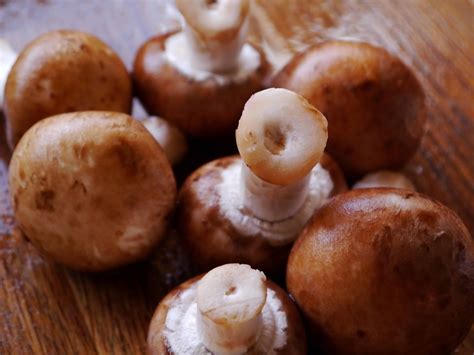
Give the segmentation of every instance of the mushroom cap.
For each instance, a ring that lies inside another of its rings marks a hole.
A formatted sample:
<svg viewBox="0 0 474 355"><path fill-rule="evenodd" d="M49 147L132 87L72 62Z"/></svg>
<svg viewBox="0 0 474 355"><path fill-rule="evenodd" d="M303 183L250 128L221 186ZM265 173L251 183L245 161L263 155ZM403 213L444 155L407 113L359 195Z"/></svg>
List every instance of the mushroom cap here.
<svg viewBox="0 0 474 355"><path fill-rule="evenodd" d="M237 127L241 112L246 102L252 94L264 88L262 82L267 74L268 66L263 60L262 55L260 67L243 81L236 82L220 83L213 78L196 80L182 73L168 61L165 52L165 41L175 32L155 37L146 42L139 50L135 59L133 77L139 99L150 114L161 116L174 123L189 135L202 138L218 137L232 134Z"/></svg>
<svg viewBox="0 0 474 355"><path fill-rule="evenodd" d="M316 213L314 217L301 234L290 254L287 271L287 286L309 323L313 339L332 354L447 354L452 352L468 332L474 318L474 242L467 229L453 211L421 194L406 190L381 188L354 190L338 195Z"/></svg>
<svg viewBox="0 0 474 355"><path fill-rule="evenodd" d="M163 298L155 311L149 327L147 341L147 349L149 354L154 355L169 354L169 347L163 335L165 328L166 319L170 308L179 296L184 292L192 288L196 288L198 282L205 275L200 275L185 282L174 289ZM274 352L277 354L289 354L300 355L307 354L307 345L304 327L297 309L284 290L268 279L265 282L268 289L273 291L282 305L281 310L285 313L287 318L286 341L286 345ZM250 349L249 354L254 354Z"/></svg>
<svg viewBox="0 0 474 355"><path fill-rule="evenodd" d="M316 45L292 59L273 80L273 86L286 88L294 91L303 96L328 118L329 127L328 152L336 159L347 174L358 176L374 170L399 168L409 160L415 152L423 135L426 118L425 98L422 88L414 75L405 64L385 50L366 43L355 43L333 40Z"/></svg>
<svg viewBox="0 0 474 355"><path fill-rule="evenodd" d="M36 247L54 260L75 269L95 271L105 270L135 261L146 256L162 237L166 229L168 218L174 208L176 196L176 185L170 165L160 146L141 124L126 114L107 112L90 112L65 113L38 122L23 136L13 154L9 172L10 193L16 219L21 229Z"/></svg>
<svg viewBox="0 0 474 355"><path fill-rule="evenodd" d="M130 77L122 61L107 45L97 38L89 34L77 31L60 30L47 33L35 39L24 48L14 65L8 77L5 92L5 113L7 118L9 143L12 148L16 145L23 134L34 124L41 119L58 114L76 111L99 110L130 113L132 96L131 83Z"/></svg>
<svg viewBox="0 0 474 355"><path fill-rule="evenodd" d="M238 155L215 160L202 166L187 178L180 191L178 207L179 233L183 238L185 247L189 253L194 265L203 272L223 264L236 262L250 265L254 268L261 270L268 275L277 277L284 273L288 256L292 243L273 243L268 239L259 234L248 235L238 229L228 217L220 197L220 185L223 180L223 173L233 166L242 164ZM320 164L329 172L334 185L331 196L347 189L343 175L336 163L324 154ZM249 218L246 212L242 212L242 217ZM235 184L239 184L238 176L235 180Z"/></svg>

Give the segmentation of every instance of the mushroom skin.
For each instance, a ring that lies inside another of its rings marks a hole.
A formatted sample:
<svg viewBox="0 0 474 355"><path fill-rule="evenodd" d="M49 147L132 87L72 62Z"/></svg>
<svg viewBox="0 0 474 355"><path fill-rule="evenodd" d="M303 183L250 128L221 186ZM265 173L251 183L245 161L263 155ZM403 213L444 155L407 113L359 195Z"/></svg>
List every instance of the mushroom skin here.
<svg viewBox="0 0 474 355"><path fill-rule="evenodd" d="M55 261L74 269L88 271L102 271L136 261L145 257L160 240L166 231L169 217L173 210L176 198L176 185L170 165L162 149L142 124L125 114L110 112L97 111L62 114L42 120L32 127L21 139L12 156L9 171L10 194L16 220L20 228L38 249Z"/></svg>
<svg viewBox="0 0 474 355"><path fill-rule="evenodd" d="M175 288L162 299L154 314L149 327L147 341L147 350L150 355L181 355L170 350L169 346L163 333L165 329L166 320L169 312L173 305L182 293L196 288L199 281L204 275L199 275L183 283ZM281 303L281 309L285 314L287 319L286 338L286 343L282 348L274 349L274 354L287 354L302 355L307 354L307 346L305 332L301 318L297 309L294 304L285 292L281 288L267 278L266 282L267 290L273 291L276 297ZM245 354L259 354L255 349L251 349Z"/></svg>
<svg viewBox="0 0 474 355"><path fill-rule="evenodd" d="M414 185L408 177L403 174L399 172L385 170L381 170L366 175L352 186L352 189L371 188L379 188L383 187L390 188L397 188L410 190L417 191Z"/></svg>
<svg viewBox="0 0 474 355"><path fill-rule="evenodd" d="M173 32L152 38L143 45L137 53L134 65L133 77L138 97L148 112L154 115L165 117L176 125L189 135L200 138L214 138L231 134L236 129L243 107L251 95L263 88L262 82L269 69L264 57L260 54L260 63L257 69L241 80L226 80L220 83L216 75L211 75L201 80L188 76L177 69L167 58L165 50L165 43L168 38L177 32Z"/></svg>
<svg viewBox="0 0 474 355"><path fill-rule="evenodd" d="M17 58L17 54L6 40L0 37L0 111L3 111L4 92L7 78L10 71L13 65Z"/></svg>
<svg viewBox="0 0 474 355"><path fill-rule="evenodd" d="M411 158L417 149L423 134L426 118L425 95L418 81L409 68L400 60L383 49L366 43L331 40L311 47L306 51L294 57L276 76L272 82L273 86L286 88L294 91L303 96L327 118L330 129L327 150L338 162L346 174L352 176L359 176L375 170L400 168Z"/></svg>
<svg viewBox="0 0 474 355"><path fill-rule="evenodd" d="M379 188L354 190L338 195L316 213L301 234L290 254L287 271L287 286L309 324L311 337L330 354L450 354L467 334L474 318L474 242L466 227L455 213L441 204L421 194L407 190Z"/></svg>
<svg viewBox="0 0 474 355"><path fill-rule="evenodd" d="M298 223L283 227L279 234L288 238L282 242L273 241L265 237L261 232L248 234L230 220L226 212L220 197L219 187L223 180L223 174L231 168L238 169L241 165L241 159L237 156L231 156L213 161L204 165L188 177L181 188L178 199L178 207L179 233L194 265L201 271L206 271L223 264L235 262L248 264L275 278L284 273L289 252L293 242L300 230ZM347 190L344 177L336 162L325 153L319 163L329 174L333 183L333 188L329 197ZM266 228L271 234L278 232L272 230L272 226L279 223L266 222L255 217L248 211L241 209L239 213L239 220L253 218L262 223L262 229ZM240 175L240 170L236 175L236 185ZM305 221L300 221L302 229Z"/></svg>
<svg viewBox="0 0 474 355"><path fill-rule="evenodd" d="M131 79L121 59L103 42L94 36L83 32L63 30L49 32L40 36L31 42L23 49L11 70L6 83L4 108L7 119L7 136L10 147L14 148L23 134L38 121L47 117L67 112L95 110L120 112L129 113L131 109L132 97Z"/></svg>

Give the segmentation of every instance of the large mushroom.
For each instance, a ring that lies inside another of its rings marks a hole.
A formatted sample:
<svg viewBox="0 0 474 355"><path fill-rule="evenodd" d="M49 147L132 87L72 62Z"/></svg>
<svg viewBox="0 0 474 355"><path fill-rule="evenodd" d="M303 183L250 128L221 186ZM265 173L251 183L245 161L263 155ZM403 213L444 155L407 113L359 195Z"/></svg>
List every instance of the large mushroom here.
<svg viewBox="0 0 474 355"><path fill-rule="evenodd" d="M441 354L450 354L468 333L474 318L474 242L466 227L455 213L441 204L425 196L408 190L379 188L354 190L338 195L318 211L296 242L290 254L287 271L287 286L308 321L311 337L330 354Z"/></svg>
<svg viewBox="0 0 474 355"><path fill-rule="evenodd" d="M325 203L329 197L346 189L345 180L336 163L328 156L323 154L327 136L327 123L324 116L299 95L284 89L268 89L253 95L246 104L236 133L237 143L242 159L236 156L218 159L203 166L187 178L179 194L179 230L195 264L203 271L225 263L236 262L245 263L273 275L283 272L291 245L316 209Z"/></svg>
<svg viewBox="0 0 474 355"><path fill-rule="evenodd" d="M134 65L134 80L139 98L149 113L163 117L173 122L189 135L202 138L214 138L232 134L236 127L244 104L253 93L261 89L267 66L263 58L257 50L249 44L245 43L247 30L247 15L249 7L248 0L177 0L176 5L184 17L185 25L183 31L171 33L152 38L141 47L137 54Z"/></svg>
<svg viewBox="0 0 474 355"><path fill-rule="evenodd" d="M266 278L264 274L245 265L235 264L227 264L214 269L206 274L187 281L169 293L160 303L150 324L148 335L148 352L152 355L221 354L283 354L302 355L306 354L306 338L302 323L296 308L285 292Z"/></svg>
<svg viewBox="0 0 474 355"><path fill-rule="evenodd" d="M142 124L125 114L99 111L62 114L42 120L33 126L21 139L12 156L9 172L10 193L16 220L22 230L35 246L54 260L75 269L94 271L106 270L144 258L164 235L169 217L175 205L176 185L170 165L162 149Z"/></svg>
<svg viewBox="0 0 474 355"><path fill-rule="evenodd" d="M346 173L353 176L359 176L372 171L384 169L398 169L410 159L418 147L423 134L426 119L425 96L419 83L409 68L400 60L383 49L366 43L338 41L334 40L318 44L293 58L273 80L273 86L286 88L294 91L305 97L327 117L331 130L328 142L328 151L339 162Z"/></svg>
<svg viewBox="0 0 474 355"><path fill-rule="evenodd" d="M14 147L25 132L38 121L47 117L68 112L94 110L112 111L130 113L132 96L130 77L121 59L104 43L93 35L77 31L59 30L47 33L35 39L23 49L10 72L6 83L4 108L7 119L7 135L10 147Z"/></svg>

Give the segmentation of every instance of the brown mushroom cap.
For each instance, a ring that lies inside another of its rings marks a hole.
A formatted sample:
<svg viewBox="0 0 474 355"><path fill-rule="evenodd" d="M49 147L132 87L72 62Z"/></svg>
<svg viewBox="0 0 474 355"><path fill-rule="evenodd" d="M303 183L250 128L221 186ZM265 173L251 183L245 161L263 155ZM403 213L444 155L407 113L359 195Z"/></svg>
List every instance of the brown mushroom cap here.
<svg viewBox="0 0 474 355"><path fill-rule="evenodd" d="M192 261L201 271L206 271L223 264L236 262L247 264L264 272L268 275L277 277L284 273L288 256L292 243L281 245L274 244L260 235L243 235L224 214L217 187L222 180L222 173L232 165L242 163L238 155L215 160L201 167L188 177L180 191L178 213L180 234L184 239L185 246L189 253ZM334 186L331 195L348 190L342 173L337 165L326 153L320 163L330 173ZM235 183L239 183L238 178Z"/></svg>
<svg viewBox="0 0 474 355"><path fill-rule="evenodd" d="M59 115L40 121L24 135L14 152L10 165L9 175L10 193L17 222L24 233L39 249L56 261L75 269L96 271L108 269L138 260L147 255L164 234L168 218L174 207L176 195L176 185L170 165L160 146L141 124L126 114L107 112L79 112Z"/></svg>
<svg viewBox="0 0 474 355"><path fill-rule="evenodd" d="M374 170L399 168L409 160L416 150L423 134L426 117L424 93L416 78L405 64L385 50L365 43L355 43L340 41L330 41L314 46L296 57L273 79L273 86L286 88L294 91L305 97L308 101L324 114L329 124L328 152L340 163L344 171L350 175L360 175Z"/></svg>
<svg viewBox="0 0 474 355"><path fill-rule="evenodd" d="M266 282L267 288L273 290L282 304L282 311L286 314L288 326L286 332L287 340L285 346L276 351L277 354L283 354L302 355L307 353L307 346L305 332L298 310L285 292L273 282L267 279ZM165 324L169 309L173 302L180 293L194 286L204 275L200 275L185 282L174 289L163 298L155 311L148 330L147 347L148 353L152 355L173 354L169 352L168 345L162 335L165 328ZM253 354L251 350L248 353Z"/></svg>
<svg viewBox="0 0 474 355"><path fill-rule="evenodd" d="M474 242L468 231L456 214L445 206L420 194L406 190L394 189L361 189L344 193L337 196L316 213L295 244L289 258L287 273L288 288L310 324L313 338L331 354L447 354L454 350L468 332L474 317Z"/></svg>
<svg viewBox="0 0 474 355"><path fill-rule="evenodd" d="M5 110L8 126L9 143L12 148L16 145L23 134L39 120L57 114L75 111L100 110L130 113L132 95L130 77L122 61L107 45L97 38L89 34L77 31L60 30L47 33L37 38L26 46L15 63L8 77L5 92Z"/></svg>
<svg viewBox="0 0 474 355"><path fill-rule="evenodd" d="M163 117L173 122L189 135L202 138L215 137L232 134L236 128L245 103L253 93L263 89L262 82L268 70L268 66L263 60L263 56L260 56L262 62L258 69L242 82L218 83L215 79L195 80L183 74L168 61L165 54L165 42L173 33L169 33L149 40L140 48L135 59L133 76L138 96L148 112L151 114Z"/></svg>

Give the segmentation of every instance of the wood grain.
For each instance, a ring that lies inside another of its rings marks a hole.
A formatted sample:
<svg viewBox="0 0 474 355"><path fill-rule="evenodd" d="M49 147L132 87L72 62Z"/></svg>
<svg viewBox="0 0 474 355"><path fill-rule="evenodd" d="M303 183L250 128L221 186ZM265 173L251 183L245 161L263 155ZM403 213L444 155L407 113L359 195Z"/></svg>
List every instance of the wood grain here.
<svg viewBox="0 0 474 355"><path fill-rule="evenodd" d="M470 0L411 0L385 1L255 0L252 7L253 40L263 47L277 69L297 51L325 38L351 37L380 45L397 54L415 71L427 94L429 102L428 129L418 153L404 169L421 191L441 201L456 211L473 234L474 230L474 39L474 6ZM175 284L190 275L188 268L178 267L183 261L172 236L161 249L156 252L153 260L108 273L95 275L73 272L42 258L15 227L7 195L7 168L9 156L2 127L0 138L0 354L138 354L144 352L146 330L154 308L161 297ZM92 0L86 2L56 1L0 0L0 36L8 39L17 51L40 33L59 28L73 28L95 33L119 53L129 68L139 45L150 36L177 27L178 22L170 1ZM474 354L474 332L471 333L456 354ZM193 168L201 162L195 160L188 166ZM191 168L179 172L183 178ZM145 114L137 110L137 115Z"/></svg>

